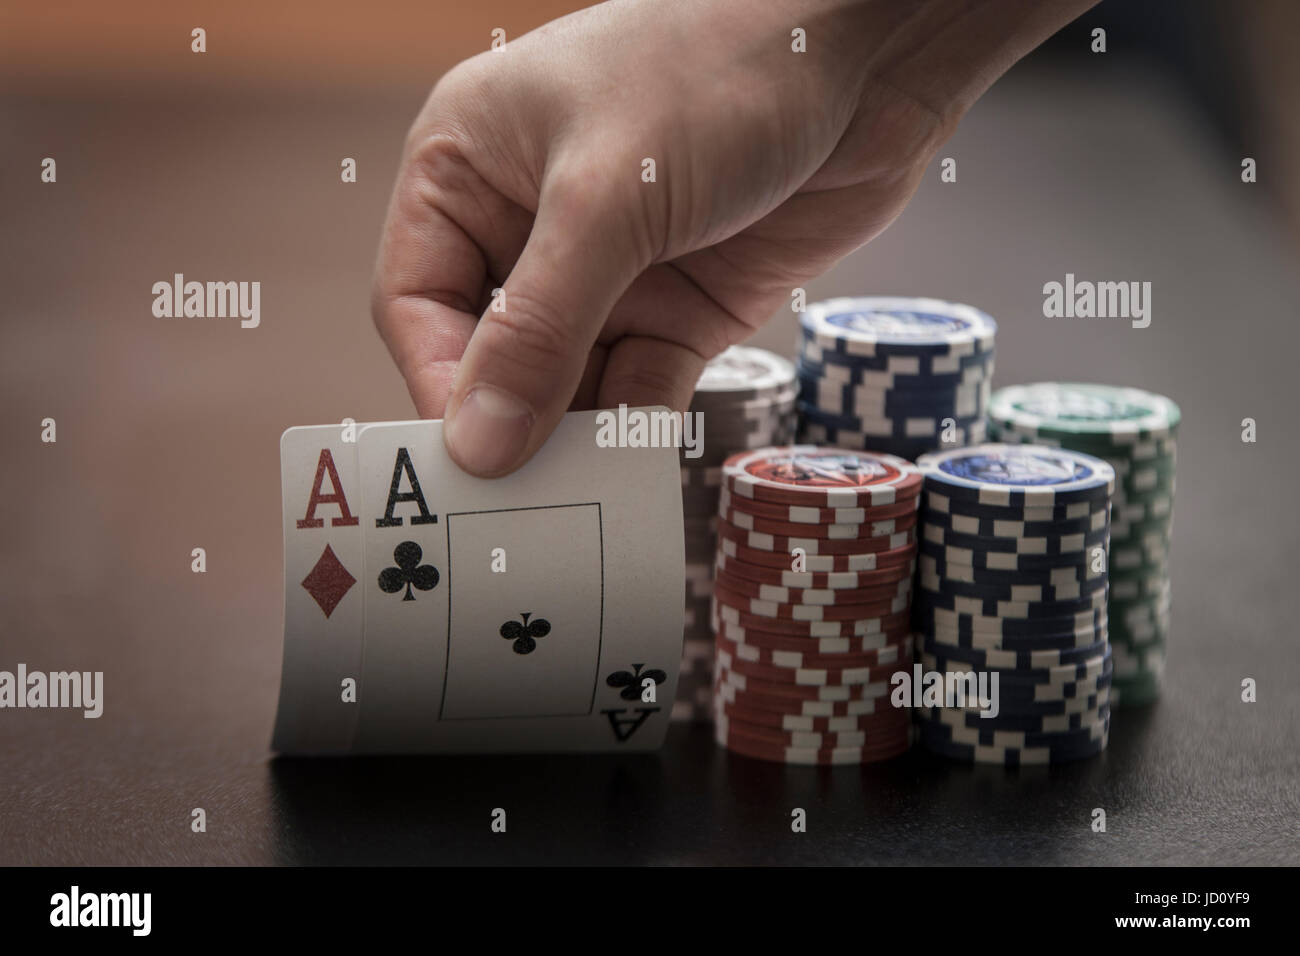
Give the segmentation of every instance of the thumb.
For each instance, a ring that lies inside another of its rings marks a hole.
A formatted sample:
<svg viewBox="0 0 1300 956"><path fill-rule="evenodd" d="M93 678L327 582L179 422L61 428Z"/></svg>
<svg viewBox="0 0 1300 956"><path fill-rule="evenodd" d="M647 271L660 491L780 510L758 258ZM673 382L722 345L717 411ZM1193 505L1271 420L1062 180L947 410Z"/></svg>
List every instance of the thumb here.
<svg viewBox="0 0 1300 956"><path fill-rule="evenodd" d="M466 472L487 478L507 474L526 462L548 438L568 408L579 385L591 349L612 308L645 264L633 238L638 232L627 227L623 209L609 194L596 199L590 184L576 177L543 189L531 234L502 291L478 322L459 365L448 405L445 441L449 454Z"/></svg>

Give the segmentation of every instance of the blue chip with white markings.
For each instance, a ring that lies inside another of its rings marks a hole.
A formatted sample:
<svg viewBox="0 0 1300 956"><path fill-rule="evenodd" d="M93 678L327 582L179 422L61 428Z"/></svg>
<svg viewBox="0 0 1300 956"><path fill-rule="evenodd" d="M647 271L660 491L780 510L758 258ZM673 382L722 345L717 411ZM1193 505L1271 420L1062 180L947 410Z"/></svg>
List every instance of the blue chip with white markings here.
<svg viewBox="0 0 1300 956"><path fill-rule="evenodd" d="M992 350L997 325L990 316L970 306L933 299L888 297L838 298L814 304L801 314L800 324L806 335L823 350L851 355L878 356L899 356L972 355Z"/></svg>
<svg viewBox="0 0 1300 956"><path fill-rule="evenodd" d="M1113 494L1115 487L1115 470L1104 460L1078 452L1038 445L1014 445L989 443L947 452L938 452L923 456L917 463L925 476L926 490L951 498L991 505L1008 506L1014 505L1040 507L1080 501L1105 502Z"/></svg>

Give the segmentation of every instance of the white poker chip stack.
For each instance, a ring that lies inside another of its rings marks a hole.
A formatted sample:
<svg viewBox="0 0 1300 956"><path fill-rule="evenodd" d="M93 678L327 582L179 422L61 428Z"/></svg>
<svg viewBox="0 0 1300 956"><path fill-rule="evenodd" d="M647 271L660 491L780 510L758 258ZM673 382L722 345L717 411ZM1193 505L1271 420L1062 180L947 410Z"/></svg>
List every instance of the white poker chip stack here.
<svg viewBox="0 0 1300 956"><path fill-rule="evenodd" d="M793 363L766 350L734 345L708 363L698 383L690 410L702 424L702 439L695 452L683 447L681 461L686 567L686 596L683 655L673 716L674 720L711 721L714 641L709 620L722 461L735 452L790 443L795 430L795 402L798 390Z"/></svg>

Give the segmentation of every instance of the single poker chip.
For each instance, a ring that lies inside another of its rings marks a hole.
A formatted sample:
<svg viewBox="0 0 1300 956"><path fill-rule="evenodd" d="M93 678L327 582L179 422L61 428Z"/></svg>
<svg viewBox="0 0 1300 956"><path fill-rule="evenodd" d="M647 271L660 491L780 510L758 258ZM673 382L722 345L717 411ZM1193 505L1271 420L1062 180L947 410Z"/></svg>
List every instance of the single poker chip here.
<svg viewBox="0 0 1300 956"><path fill-rule="evenodd" d="M1011 694L1025 693L1037 696L1043 695L1043 699L1055 699L1068 691L1071 686L1095 689L1103 680L1108 679L1113 670L1113 654L1108 644L1102 654L1074 663L1036 668L1031 671L998 671L998 678L1004 692ZM968 663L923 649L918 657L924 669L958 673L971 672L974 668Z"/></svg>
<svg viewBox="0 0 1300 956"><path fill-rule="evenodd" d="M929 389L953 389L992 380L995 368L994 351L965 356L849 356L823 349L801 335L796 343L797 374L802 381L822 382L871 390L912 392Z"/></svg>
<svg viewBox="0 0 1300 956"><path fill-rule="evenodd" d="M823 555L802 554L797 556L790 552L751 548L733 540L720 537L717 541L717 551L732 559L743 560L746 564L795 571L799 573L824 573L868 571L913 564L917 553L916 541L908 542L895 549L857 554Z"/></svg>
<svg viewBox="0 0 1300 956"><path fill-rule="evenodd" d="M925 749L942 756L968 763L989 764L1001 766L1011 769L1028 766L1044 766L1070 762L1094 756L1105 750L1108 740L1108 732L1098 739L1087 744L1074 747L1046 747L1020 748L986 745L973 745L954 741L941 731L929 731L930 723L918 726L918 738Z"/></svg>
<svg viewBox="0 0 1300 956"><path fill-rule="evenodd" d="M1011 652L1060 651L1089 647L1108 639L1108 624L1069 631L1025 635L1021 634L1006 635L987 631L979 631L936 623L932 616L927 619L924 614L917 614L921 630L925 637L953 647L959 647L977 651L1007 651Z"/></svg>
<svg viewBox="0 0 1300 956"><path fill-rule="evenodd" d="M1163 679L1168 650L1165 645L1153 645L1148 647L1130 648L1121 644L1117 644L1112 647L1115 664L1115 679L1125 683L1130 683L1135 680L1152 678Z"/></svg>
<svg viewBox="0 0 1300 956"><path fill-rule="evenodd" d="M1000 584L957 580L937 574L933 569L926 568L921 571L918 577L919 588L935 595L1015 602L1044 603L1053 604L1064 601L1081 601L1095 596L1097 592L1107 590L1108 578L1103 575L1081 582L1077 580L1055 584Z"/></svg>
<svg viewBox="0 0 1300 956"><path fill-rule="evenodd" d="M955 389L917 389L908 393L897 390L875 391L852 385L844 385L822 380L802 379L797 408L816 410L832 416L842 416L844 420L839 422L842 427L857 428L856 422L899 418L932 417L969 420L983 415L991 389L991 383L985 382L961 386Z"/></svg>
<svg viewBox="0 0 1300 956"><path fill-rule="evenodd" d="M963 662L979 669L1029 671L1037 669L1076 665L1104 653L1105 648L1109 646L1107 637L1102 635L1101 640L1090 645L1053 649L1021 650L998 648L985 649L959 646L960 639L949 640L947 635L925 635L921 642L920 647L928 653L945 656L950 660Z"/></svg>
<svg viewBox="0 0 1300 956"><path fill-rule="evenodd" d="M1168 581L1167 572L1157 572L1129 578L1110 575L1111 603L1138 600L1162 596L1168 589Z"/></svg>
<svg viewBox="0 0 1300 956"><path fill-rule="evenodd" d="M918 437L886 438L855 431L830 428L805 419L800 420L798 432L801 441L824 445L834 445L846 449L858 449L882 451L887 449L890 454L911 461L939 450L983 443L987 436L987 428L982 420L973 424L968 428L956 428Z"/></svg>
<svg viewBox="0 0 1300 956"><path fill-rule="evenodd" d="M1141 522L1120 521L1112 521L1111 536L1113 542L1121 546L1127 546L1132 543L1153 541L1166 544L1171 536L1173 528L1173 516L1169 516Z"/></svg>
<svg viewBox="0 0 1300 956"><path fill-rule="evenodd" d="M1118 631L1121 627L1130 628L1144 624L1167 619L1171 612L1172 599L1167 591L1163 596L1124 603L1111 602L1107 613Z"/></svg>
<svg viewBox="0 0 1300 956"><path fill-rule="evenodd" d="M878 667L884 665L911 664L913 649L911 635L906 636L901 640L871 650L854 653L841 653L819 654L806 649L795 651L777 649L749 643L720 630L716 636L716 647L725 651L735 659L787 669L836 670Z"/></svg>
<svg viewBox="0 0 1300 956"><path fill-rule="evenodd" d="M873 381L901 387L924 387L957 384L963 375L991 378L995 367L995 351L992 347L970 352L901 354L897 351L880 351L873 355L848 353L837 346L823 348L801 324L795 342L796 373L807 375L825 371L825 377L850 376L856 381Z"/></svg>
<svg viewBox="0 0 1300 956"><path fill-rule="evenodd" d="M776 390L760 392L748 398L741 392L717 391L697 391L692 399L690 410L703 413L705 430L716 433L730 432L736 435L749 435L757 427L778 423L789 410L789 403L797 397L799 386L796 379ZM784 361L773 354L773 360Z"/></svg>
<svg viewBox="0 0 1300 956"><path fill-rule="evenodd" d="M802 440L817 445L834 445L842 449L880 453L884 447L900 448L904 451L888 453L912 462L924 454L985 443L989 432L984 418L978 416L968 419L958 420L947 417L924 416L870 423L870 427L853 427L828 421L823 414L805 407L799 411L798 430Z"/></svg>
<svg viewBox="0 0 1300 956"><path fill-rule="evenodd" d="M1110 629L1112 642L1117 645L1122 645L1132 649L1138 649L1156 645L1162 645L1167 642L1172 621L1172 616L1168 608L1150 618L1139 620L1117 620L1114 626Z"/></svg>
<svg viewBox="0 0 1300 956"><path fill-rule="evenodd" d="M878 719L895 710L887 694L848 700L813 700L779 696L775 697L757 692L740 689L725 681L715 672L713 683L714 700L735 704L742 704L746 708L793 717L850 718L866 718L874 715Z"/></svg>
<svg viewBox="0 0 1300 956"><path fill-rule="evenodd" d="M898 517L864 524L831 524L813 525L804 523L788 522L758 517L735 508L726 508L719 511L720 517L739 529L766 534L791 537L809 536L832 541L849 541L890 536L910 530L917 525L917 516L915 512Z"/></svg>
<svg viewBox="0 0 1300 956"><path fill-rule="evenodd" d="M705 367L696 385L696 393L721 394L732 400L738 397L754 397L787 389L794 380L794 366L787 360L771 352L757 348L733 345L711 360Z"/></svg>
<svg viewBox="0 0 1300 956"><path fill-rule="evenodd" d="M1129 686L1133 681L1152 679L1161 680L1164 674L1167 650L1162 644L1146 648L1127 648L1122 645L1117 645L1112 649L1115 656L1115 679Z"/></svg>
<svg viewBox="0 0 1300 956"><path fill-rule="evenodd" d="M946 722L953 726L962 726L962 722L954 719L954 715L975 715L980 724L968 719L962 730L980 729L991 730L998 729L1032 732L1036 723L1038 728L1054 725L1065 730L1074 715L1078 715L1079 729L1096 719L1095 715L1110 704L1111 674L1106 674L1099 687L1081 687L1071 684L1066 693L1054 699L1037 700L1024 694L1003 694L999 691L995 702L991 693L987 691L984 700L969 698L963 707L955 697L956 707L933 706L916 708L920 718L922 710L928 710L930 715L921 719L932 719L935 713L946 710L952 713ZM998 728L995 721L1003 717L1003 726Z"/></svg>
<svg viewBox="0 0 1300 956"><path fill-rule="evenodd" d="M715 567L735 576L758 583L787 588L832 590L837 591L876 588L912 577L913 569L911 561L871 570L835 572L799 572L788 570L789 561L782 568L750 563L719 549L715 559Z"/></svg>
<svg viewBox="0 0 1300 956"><path fill-rule="evenodd" d="M1065 697L1055 701L1032 701L1025 698L1013 699L999 694L995 706L989 698L982 702L971 700L967 707L916 707L918 723L928 722L941 723L959 730L973 738L979 733L1011 732L1049 734L1041 728L1056 727L1062 735L1100 729L1093 724L1098 713L1109 707L1111 688L1109 684L1093 691L1079 691L1076 696ZM1079 715L1075 731L1067 729L1076 719L1073 715ZM936 720L936 714L947 714L947 720ZM987 704L989 709L980 709Z"/></svg>
<svg viewBox="0 0 1300 956"><path fill-rule="evenodd" d="M1121 572L1141 572L1145 571L1154 565L1167 565L1169 557L1168 549L1124 547L1126 548L1111 548L1111 566L1114 571Z"/></svg>
<svg viewBox="0 0 1300 956"><path fill-rule="evenodd" d="M1030 714L984 713L969 708L923 707L917 708L917 718L962 729L983 732L998 730L1043 735L1100 734L1109 720L1109 701L1104 701L1083 709L1054 714Z"/></svg>
<svg viewBox="0 0 1300 956"><path fill-rule="evenodd" d="M849 524L869 524L874 522L902 518L917 513L919 502L919 496L906 499L897 503L870 507L830 508L771 503L733 495L725 487L719 495L714 496L714 512L724 509L735 509L757 517L806 525Z"/></svg>
<svg viewBox="0 0 1300 956"><path fill-rule="evenodd" d="M718 535L750 549L776 552L791 556L797 548L807 555L862 554L880 551L894 551L914 543L916 539L914 528L876 537L833 539L824 539L809 535L805 536L776 535L740 528L723 519L718 519L714 529Z"/></svg>
<svg viewBox="0 0 1300 956"><path fill-rule="evenodd" d="M767 680L731 670L726 664L715 659L715 681L721 684L733 686L738 690L775 699L842 701L880 697L888 697L892 687L887 680L874 683L863 683L848 685L811 686L788 683L783 681Z"/></svg>
<svg viewBox="0 0 1300 956"><path fill-rule="evenodd" d="M908 625L909 613L907 609L869 617L838 620L807 621L756 615L729 605L715 595L711 609L712 618L720 622L774 634L809 637L850 637L878 633L888 633Z"/></svg>
<svg viewBox="0 0 1300 956"><path fill-rule="evenodd" d="M1083 501L1104 503L1110 498L1115 486L1115 473L1111 466L1099 458L1063 449L1032 445L990 444L924 456L916 463L925 475L926 488L948 497L976 503L1004 506L1044 506Z"/></svg>
<svg viewBox="0 0 1300 956"><path fill-rule="evenodd" d="M887 601L910 595L912 583L910 577L900 577L895 581L860 589L811 589L789 588L753 581L735 574L719 563L716 567L716 582L737 593L751 598L782 603L833 606L847 604L859 605Z"/></svg>
<svg viewBox="0 0 1300 956"><path fill-rule="evenodd" d="M1021 433L1063 439L1100 439L1101 443L1120 447L1140 441L1173 436L1180 422L1181 414L1177 405L1168 398L1138 389L1103 385L1047 382L999 389L991 399L990 416Z"/></svg>
<svg viewBox="0 0 1300 956"><path fill-rule="evenodd" d="M990 398L993 364L991 360L955 368L949 373L906 375L839 362L840 356L831 355L831 361L825 361L826 353L820 352L821 360L798 356L796 382L801 400L808 404L831 409L844 405L878 407L884 402L895 401L914 404L938 397L949 404L956 404L968 397Z"/></svg>
<svg viewBox="0 0 1300 956"><path fill-rule="evenodd" d="M935 488L929 488L923 496L926 514L970 517L995 521L1023 522L1070 521L1092 518L1097 511L1105 511L1107 506L1101 502L1083 501L1041 506L1034 505L1028 506L1019 505L1003 506L983 504L967 500L950 498ZM1116 511L1112 511L1112 518L1117 517Z"/></svg>
<svg viewBox="0 0 1300 956"><path fill-rule="evenodd" d="M1109 526L1090 532L1015 538L1001 538L964 534L948 530L922 521L918 540L934 545L983 552L999 552L1020 555L1075 555L1088 552L1094 548L1107 546L1109 539Z"/></svg>
<svg viewBox="0 0 1300 956"><path fill-rule="evenodd" d="M831 749L860 748L870 751L898 746L910 734L910 723L905 720L897 720L890 724L863 729L836 731L791 731L773 728L766 724L752 723L727 714L725 707L715 707L715 718L723 735L731 736L733 731L759 742L765 742L775 746L809 749Z"/></svg>
<svg viewBox="0 0 1300 956"><path fill-rule="evenodd" d="M742 658L732 654L739 648L725 640L718 639L716 663L726 667L733 673L753 678L798 686L851 686L886 682L897 670L910 668L911 661L894 660L870 666L847 666L835 668L821 667L810 668L785 666Z"/></svg>
<svg viewBox="0 0 1300 956"><path fill-rule="evenodd" d="M998 541L1040 537L1055 538L1104 532L1110 525L1110 517L1107 509L1101 508L1094 511L1086 518L1038 521L1010 521L984 518L927 510L924 517L924 527L940 529L942 533L950 533Z"/></svg>
<svg viewBox="0 0 1300 956"><path fill-rule="evenodd" d="M1067 751L1086 746L1103 737L1109 728L1109 710L1107 706L1100 721L1076 729L1053 732L1039 732L989 727L971 727L966 725L964 716L940 709L936 712L941 718L947 713L947 719L919 718L916 723L924 732L947 737L950 741L974 746L1001 747L1019 750L1042 747Z"/></svg>
<svg viewBox="0 0 1300 956"><path fill-rule="evenodd" d="M1107 610L1107 594L1104 588L1079 598L1059 600L1042 600L1028 601L994 598L972 597L938 593L921 586L915 593L917 604L921 606L944 609L960 613L996 618L1016 618L1025 619L1066 617L1099 609L1103 614ZM715 586L715 594L720 590Z"/></svg>
<svg viewBox="0 0 1300 956"><path fill-rule="evenodd" d="M921 474L911 462L889 455L801 445L762 449L729 457L723 465L723 481L735 498L746 497L768 502L835 508L886 505L918 496L921 486Z"/></svg>
<svg viewBox="0 0 1300 956"><path fill-rule="evenodd" d="M1004 743L1009 743L1005 735L1018 734L1031 739L1035 745L1051 743L1068 749L1107 732L1111 709L1110 688L1105 688L1101 693L1079 700L1077 708L1072 700L1070 710L1011 713L999 710L994 715L971 708L916 707L917 723L929 725L935 730L945 726L969 744L984 738L990 742L1001 734Z"/></svg>
<svg viewBox="0 0 1300 956"><path fill-rule="evenodd" d="M1004 671L990 671L983 685L966 683L966 692L971 695L966 702L969 708L978 710L984 706L995 704L994 709L1004 714L1033 715L1063 714L1093 708L1108 700L1109 688L1113 678L1113 666L1108 666L1106 670L1095 676L1069 680L1060 679L1029 682L1008 680ZM959 662L946 662L941 657L939 667L946 667L955 675L974 673ZM993 675L997 675L996 690Z"/></svg>
<svg viewBox="0 0 1300 956"><path fill-rule="evenodd" d="M715 583L714 596L717 603L759 618L800 622L849 622L874 619L889 615L907 611L909 604L908 595L900 595L890 600L858 605L817 605L789 604L748 597ZM1025 607L1025 613L1018 615L1024 617L1035 616L1038 612ZM1020 610L1020 606L1009 607L1011 615Z"/></svg>
<svg viewBox="0 0 1300 956"><path fill-rule="evenodd" d="M997 325L990 316L970 306L933 299L894 297L837 298L812 304L799 316L802 333L824 350L852 356L904 356L968 355L990 351L993 346Z"/></svg>
<svg viewBox="0 0 1300 956"><path fill-rule="evenodd" d="M1043 554L1027 554L960 547L923 540L917 543L918 555L932 557L949 565L964 564L976 569L1011 571L1052 571L1067 567L1098 567L1104 565L1108 551L1105 544L1096 544L1086 550Z"/></svg>
<svg viewBox="0 0 1300 956"><path fill-rule="evenodd" d="M710 637L710 655L715 637L723 637L741 644L768 652L795 655L809 655L813 658L837 655L862 657L888 647L902 647L912 639L911 629L904 624L891 631L852 636L822 638L773 633L715 621Z"/></svg>
<svg viewBox="0 0 1300 956"><path fill-rule="evenodd" d="M1175 458L1177 453L1177 438L1173 433L1163 437L1145 438L1139 435L1072 435L1064 437L1041 433L1035 428L1021 429L1009 423L1004 419L990 418L989 427L999 441L1028 443L1070 448L1108 459L1112 457L1127 462L1151 461Z"/></svg>
<svg viewBox="0 0 1300 956"><path fill-rule="evenodd" d="M897 721L900 712L909 723L911 716L885 702L884 709L861 715L824 717L787 714L760 707L754 707L739 701L731 703L720 697L713 697L710 717L719 711L728 718L746 725L760 726L774 731L814 733L839 733L859 731L872 731Z"/></svg>
<svg viewBox="0 0 1300 956"><path fill-rule="evenodd" d="M917 569L922 576L937 575L947 580L994 585L1031 585L1065 587L1071 584L1082 584L1108 578L1104 565L1098 563L1074 564L1048 569L1026 569L1004 570L976 567L968 564L952 563L931 554L920 554L917 561ZM1109 577L1113 585L1115 578Z"/></svg>
<svg viewBox="0 0 1300 956"><path fill-rule="evenodd" d="M917 715L917 725L941 736L944 730L949 740L970 745L999 746L1015 748L1040 747L1068 750L1083 746L1105 735L1109 728L1110 720L1109 701L1094 704L1087 721L1071 729L1066 715L1041 715L1060 719L1047 722L1048 726L1065 724L1065 729L1051 730L1017 729L1015 723L1031 724L1033 715L1018 715L1023 721L1004 720L1002 726L990 726L997 718L983 720L975 716L973 723L967 712L942 708L934 709L929 713Z"/></svg>
<svg viewBox="0 0 1300 956"><path fill-rule="evenodd" d="M992 378L995 367L995 350L991 347L975 352L900 354L896 351L882 352L872 355L847 353L836 346L824 349L801 325L795 343L796 374L805 376L816 375L830 379L850 381L859 384L870 381L877 385L911 388L954 385L973 377Z"/></svg>
<svg viewBox="0 0 1300 956"><path fill-rule="evenodd" d="M967 434L984 427L984 411L980 408L962 417L945 410L919 409L909 413L901 408L876 414L868 412L853 414L826 410L801 401L796 403L796 410L801 421L833 430L838 434L861 435L864 440L872 438L881 439L934 438L942 431L951 427Z"/></svg>
<svg viewBox="0 0 1300 956"><path fill-rule="evenodd" d="M937 624L956 632L985 633L1009 637L1086 632L1107 625L1108 619L1105 606L1070 615L1048 618L1002 617L956 611L918 601L913 610L914 619L924 627L931 627Z"/></svg>
<svg viewBox="0 0 1300 956"><path fill-rule="evenodd" d="M877 431L890 437L895 435L894 426L899 420L926 419L941 421L948 420L965 428L984 418L988 386L981 386L971 395L961 392L950 395L941 392L914 397L892 392L876 398L871 398L848 389L829 387L823 384L814 389L806 384L796 402L796 413L805 414L808 419L833 427L864 432Z"/></svg>
<svg viewBox="0 0 1300 956"><path fill-rule="evenodd" d="M963 626L973 632L996 633L1024 635L1062 634L1094 627L1105 626L1108 622L1107 601L1104 592L1088 602L1002 602L936 595L923 589L914 590L912 616L918 627L929 628L939 614L956 615L958 623L951 628L960 631ZM1014 624L1022 630L1008 630Z"/></svg>
<svg viewBox="0 0 1300 956"><path fill-rule="evenodd" d="M1167 642L1172 618L1167 610L1149 618L1120 620L1108 629L1113 643L1135 649Z"/></svg>
<svg viewBox="0 0 1300 956"><path fill-rule="evenodd" d="M926 402L937 400L949 404L991 393L991 377L986 374L991 363L960 370L960 379L950 381L916 378L909 380L890 374L890 385L880 381L863 380L859 370L851 366L831 366L800 362L796 370L796 384L804 402L831 410L848 398L850 403L875 407L892 400L908 405L924 406Z"/></svg>
<svg viewBox="0 0 1300 956"><path fill-rule="evenodd" d="M715 723L715 741L730 753L743 757L788 765L826 766L841 765L858 765L888 760L906 753L912 744L910 730L893 748L846 748L829 750L786 747L776 747L762 742L742 733L720 731Z"/></svg>
<svg viewBox="0 0 1300 956"><path fill-rule="evenodd" d="M1145 670L1153 654L1166 654L1168 645L1170 626L1167 622L1147 626L1141 631L1118 627L1111 641L1111 646L1122 651L1132 659L1136 659L1142 664L1137 670Z"/></svg>
<svg viewBox="0 0 1300 956"><path fill-rule="evenodd" d="M924 652L944 657L950 661L958 661L979 669L1030 672L1043 669L1072 667L1104 656L1109 644L1107 636L1103 633L1098 641L1087 645L1050 649L1020 650L1005 648L978 648L961 645L961 639L939 634L927 634L920 639L919 646Z"/></svg>
<svg viewBox="0 0 1300 956"><path fill-rule="evenodd" d="M754 738L767 738L767 743L809 747L832 746L837 742L809 736L796 738L791 735L841 735L837 745L874 747L900 735L910 735L912 716L908 709L895 707L886 699L875 699L863 702L876 707L874 711L860 714L827 716L786 713L760 705L755 707L744 700L731 701L716 693L709 702L712 719L723 721Z"/></svg>
<svg viewBox="0 0 1300 956"><path fill-rule="evenodd" d="M687 578L685 583L687 598L702 600L706 602L712 596L713 590L713 582L710 580L694 580Z"/></svg>

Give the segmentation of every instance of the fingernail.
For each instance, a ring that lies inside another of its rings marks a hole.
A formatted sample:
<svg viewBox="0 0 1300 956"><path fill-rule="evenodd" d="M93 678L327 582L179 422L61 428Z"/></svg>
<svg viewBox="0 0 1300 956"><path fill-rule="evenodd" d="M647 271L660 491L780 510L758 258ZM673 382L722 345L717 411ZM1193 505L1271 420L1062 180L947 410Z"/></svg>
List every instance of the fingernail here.
<svg viewBox="0 0 1300 956"><path fill-rule="evenodd" d="M523 454L531 431L533 416L528 406L514 395L493 386L480 385L473 387L446 426L445 441L454 459L468 472L483 476L492 476L509 470Z"/></svg>

